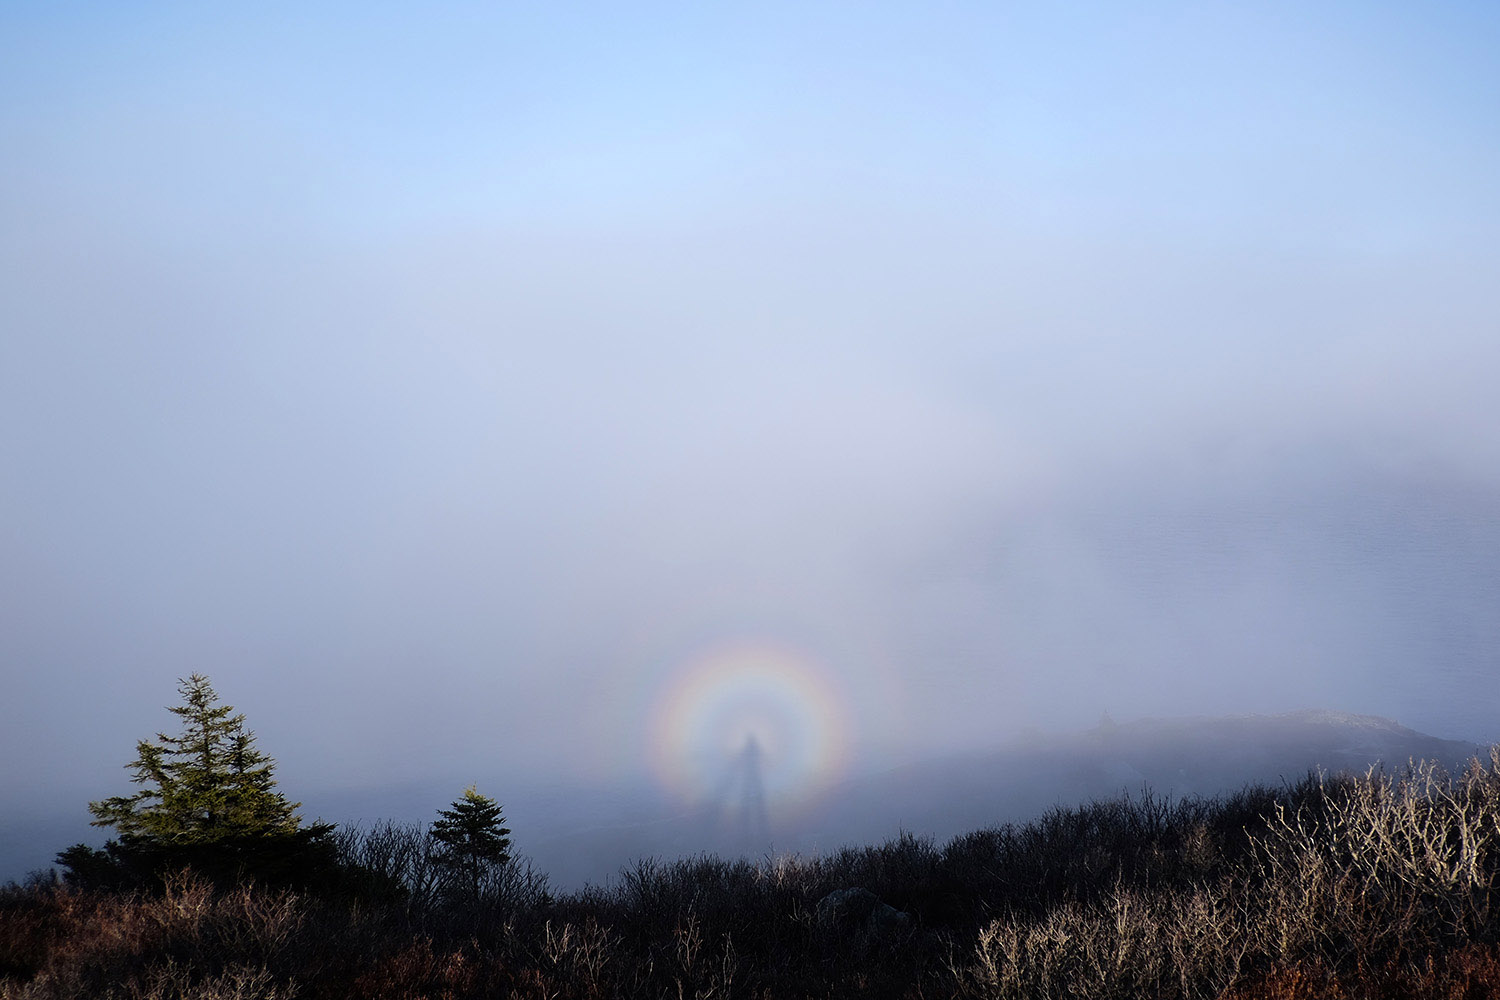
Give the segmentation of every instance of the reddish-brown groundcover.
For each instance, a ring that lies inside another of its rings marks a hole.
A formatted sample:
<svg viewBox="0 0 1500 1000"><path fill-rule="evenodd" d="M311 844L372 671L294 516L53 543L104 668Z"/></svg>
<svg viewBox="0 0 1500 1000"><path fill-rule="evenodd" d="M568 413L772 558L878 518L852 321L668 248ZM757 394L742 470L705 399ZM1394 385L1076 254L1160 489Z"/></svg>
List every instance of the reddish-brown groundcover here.
<svg viewBox="0 0 1500 1000"><path fill-rule="evenodd" d="M913 836L817 858L751 863L710 858L638 863L609 886L556 896L536 888L457 901L397 891L386 878L378 896L349 890L323 896L247 886L218 890L184 872L138 895L88 892L46 880L0 890L0 998L129 998L133 1000L373 997L389 998L808 997L1128 997L1275 1000L1500 997L1500 895L1500 753L1453 779L1423 766L1401 775L1309 780L1282 790L1254 788L1221 800L1168 803L1150 796L1057 810L1029 825L975 832L941 847ZM833 889L858 885L912 915L909 924L877 931L820 924L815 904Z"/></svg>

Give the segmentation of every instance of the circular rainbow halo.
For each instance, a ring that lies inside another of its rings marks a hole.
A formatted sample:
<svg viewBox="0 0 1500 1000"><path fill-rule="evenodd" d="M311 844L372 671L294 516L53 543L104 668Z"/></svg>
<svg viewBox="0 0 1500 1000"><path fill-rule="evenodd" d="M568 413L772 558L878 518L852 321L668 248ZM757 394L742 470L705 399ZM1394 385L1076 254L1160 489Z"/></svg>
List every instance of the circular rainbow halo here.
<svg viewBox="0 0 1500 1000"><path fill-rule="evenodd" d="M693 659L658 700L649 735L654 771L673 792L692 803L722 795L726 781L752 763L768 798L800 798L838 777L846 765L848 749L847 725L841 703L814 659L796 650L769 642L748 642L718 647Z"/></svg>

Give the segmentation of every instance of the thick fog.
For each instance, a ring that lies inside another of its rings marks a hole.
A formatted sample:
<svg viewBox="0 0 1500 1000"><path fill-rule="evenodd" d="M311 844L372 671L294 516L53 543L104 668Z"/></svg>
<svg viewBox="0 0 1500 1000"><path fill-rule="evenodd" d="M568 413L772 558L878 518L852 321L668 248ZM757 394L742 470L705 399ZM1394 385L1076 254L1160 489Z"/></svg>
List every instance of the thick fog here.
<svg viewBox="0 0 1500 1000"><path fill-rule="evenodd" d="M1457 2L1404 11L1291 5L1247 11L1068 5L999 14L965 3L894 14L857 5L762 5L738 14L666 6L583 13L476 5L436 15L348 6L329 13L11 8L0 21L0 795L13 818L73 816L83 838L86 801L125 791L134 742L170 725L178 678L199 670L248 718L289 794L344 819L373 818L404 788L435 809L472 781L506 804L519 841L583 813L568 791L688 809L726 787L754 741L772 807L880 768L1115 719L1326 708L1386 716L1445 738L1500 740L1500 308L1500 121L1495 12Z"/></svg>

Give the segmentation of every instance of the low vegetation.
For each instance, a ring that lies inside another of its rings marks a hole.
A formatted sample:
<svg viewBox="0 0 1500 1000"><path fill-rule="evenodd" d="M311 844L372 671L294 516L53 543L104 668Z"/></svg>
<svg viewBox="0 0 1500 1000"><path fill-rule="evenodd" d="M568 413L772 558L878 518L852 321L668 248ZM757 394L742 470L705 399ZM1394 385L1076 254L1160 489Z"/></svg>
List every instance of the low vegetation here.
<svg viewBox="0 0 1500 1000"><path fill-rule="evenodd" d="M91 805L96 817L121 835L101 852L79 845L58 855L66 870L0 889L0 1000L244 1000L672 997L1137 998L1248 1000L1500 997L1500 746L1456 776L1416 763L1399 773L1309 778L1282 788L1252 787L1222 798L1167 801L1151 794L1054 810L1033 822L973 832L941 846L916 836L812 858L641 860L608 885L555 894L543 875L512 854L499 805L471 787L430 826L384 823L362 829L304 826L271 781L272 764L203 678L184 680L183 735L142 742L130 768L141 791ZM840 920L828 900L858 900L880 920Z"/></svg>
<svg viewBox="0 0 1500 1000"><path fill-rule="evenodd" d="M421 827L384 824L331 837L344 876L335 891L216 884L186 871L147 890L84 889L47 877L0 892L0 998L73 998L570 997L1139 997L1188 998L1489 997L1499 995L1500 754L1499 750L1455 777L1421 764L1398 774L1309 778L1291 787L1247 789L1222 799L1169 802L1149 795L1055 810L1030 824L978 831L941 846L913 836L821 857L736 862L714 858L637 862L609 886L559 894L518 859L488 868L478 886L467 869L458 892L444 890L443 844ZM862 886L912 917L908 925L882 933L820 924L816 904L831 890Z"/></svg>

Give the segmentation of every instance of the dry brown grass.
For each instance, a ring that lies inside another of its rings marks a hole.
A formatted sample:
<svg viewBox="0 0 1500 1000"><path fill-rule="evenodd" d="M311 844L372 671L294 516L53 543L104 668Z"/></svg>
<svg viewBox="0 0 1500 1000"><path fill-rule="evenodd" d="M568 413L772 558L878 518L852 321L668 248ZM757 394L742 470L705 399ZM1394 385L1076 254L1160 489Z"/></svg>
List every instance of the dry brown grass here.
<svg viewBox="0 0 1500 1000"><path fill-rule="evenodd" d="M1416 764L1400 774L1308 781L1271 806L1260 829L1247 839L1244 857L1229 865L1182 865L1202 873L1196 884L1118 885L1086 903L1064 901L1041 912L1020 911L991 921L979 932L970 963L955 965L955 977L967 995L998 997L1179 997L1500 996L1492 970L1497 929L1492 922L1500 864L1500 754L1499 748L1454 779L1430 764Z"/></svg>
<svg viewBox="0 0 1500 1000"><path fill-rule="evenodd" d="M714 858L639 862L608 887L555 896L524 868L508 874L478 906L456 907L425 883L419 847L389 826L344 846L384 866L361 883L368 891L328 899L248 887L220 892L183 874L152 895L109 895L48 883L0 890L0 1000L98 997L137 1000L302 1000L354 996L417 998L826 997L1162 998L1166 1000L1273 1000L1500 997L1500 928L1492 917L1500 868L1500 755L1498 751L1453 779L1423 764L1400 774L1311 780L1277 791L1254 789L1220 800L1170 803L1150 797L1055 810L1032 824L976 832L941 847L914 836L822 857L755 864ZM821 928L811 916L822 894L861 884L913 916L911 928L879 939Z"/></svg>

